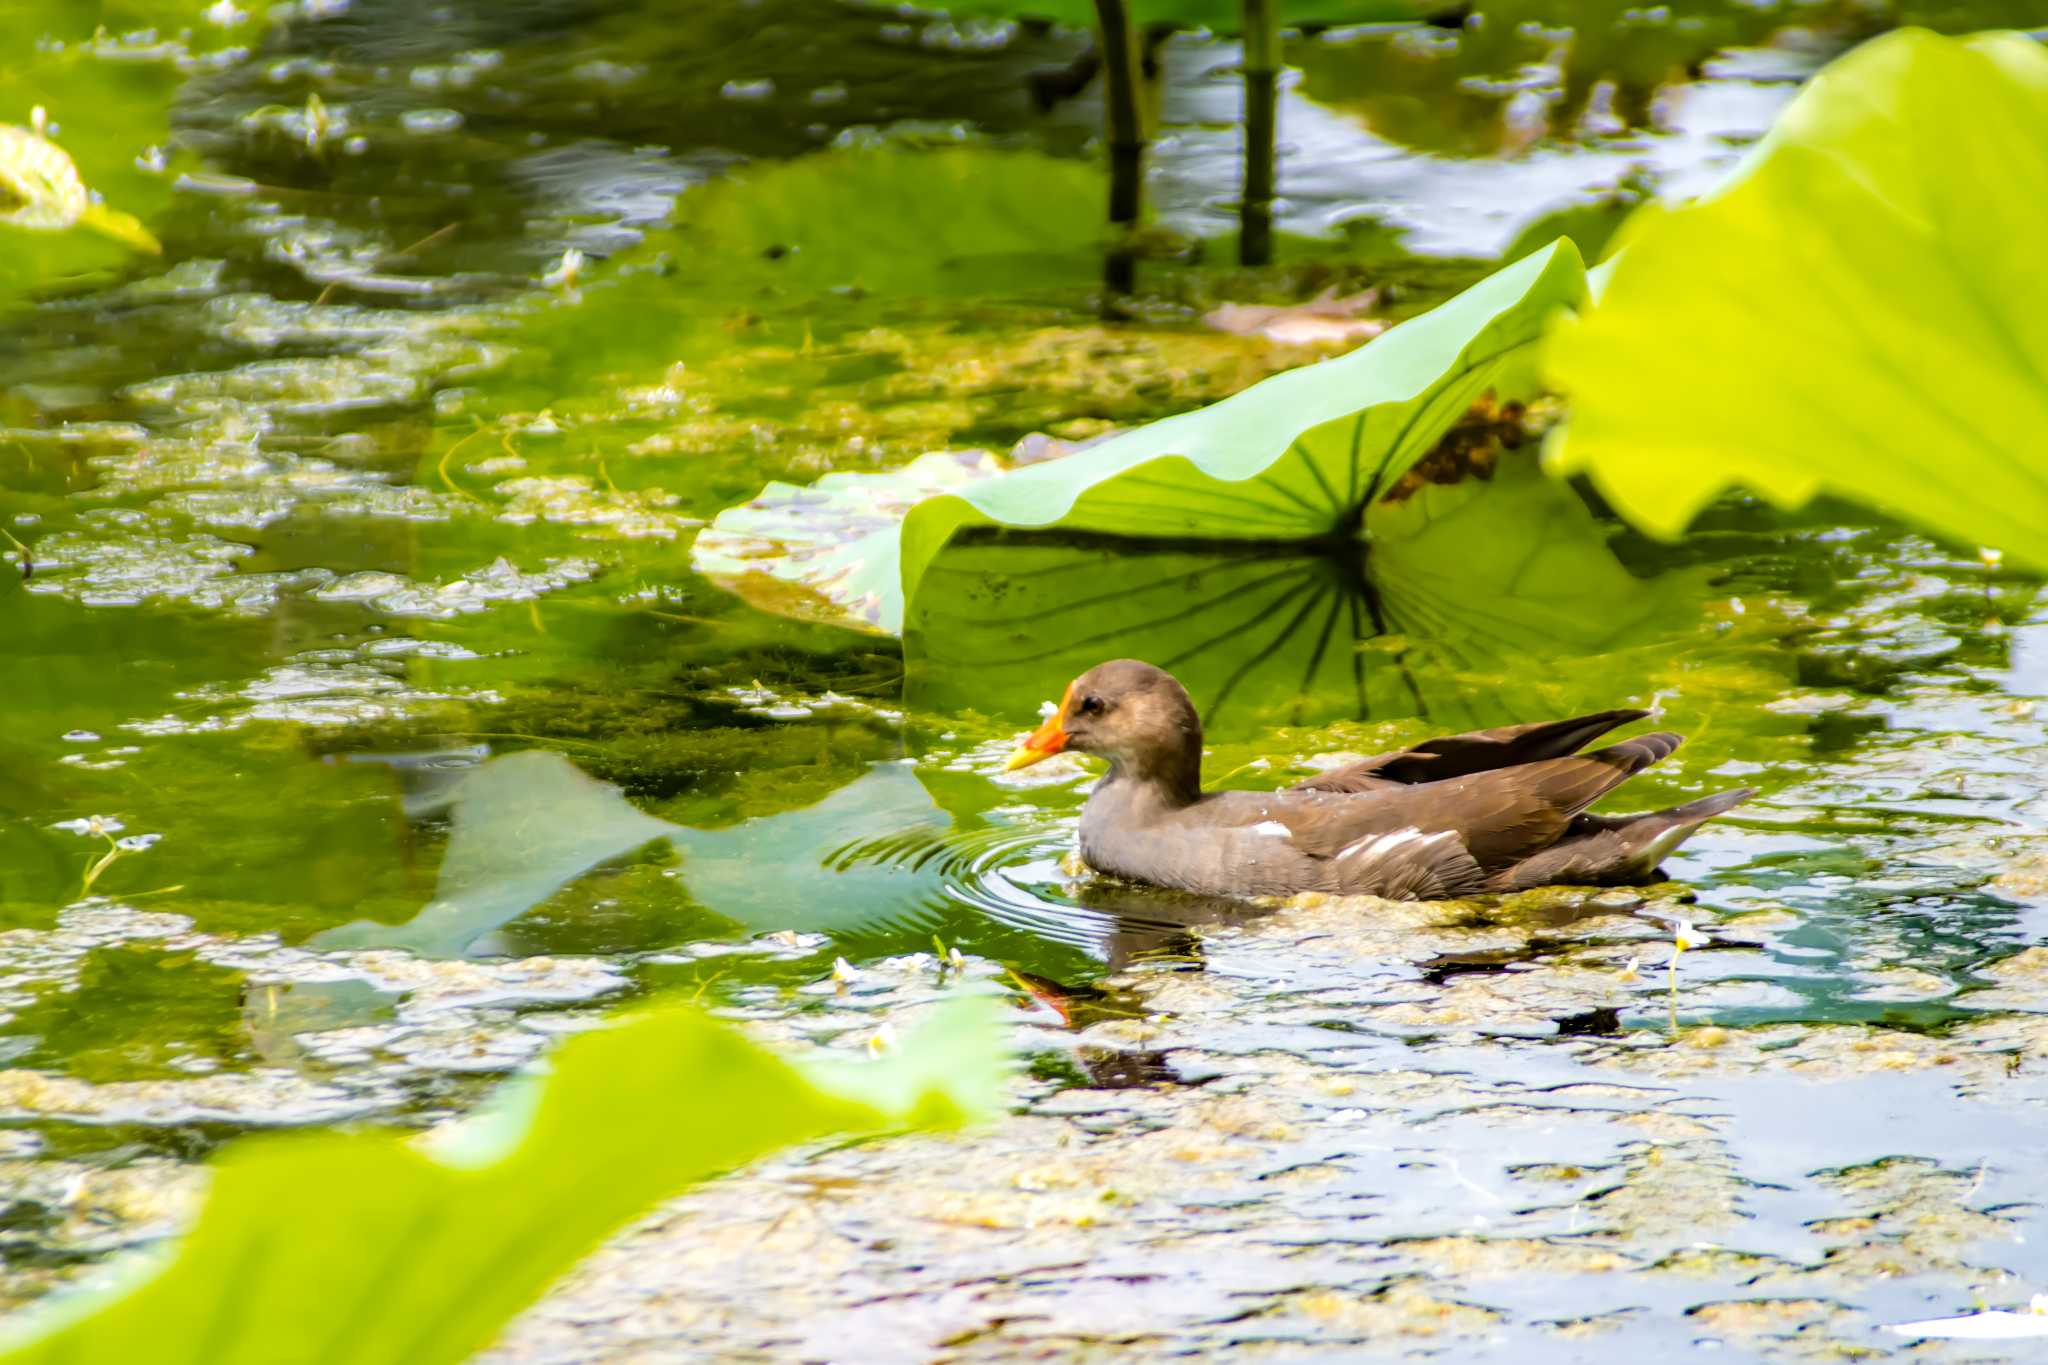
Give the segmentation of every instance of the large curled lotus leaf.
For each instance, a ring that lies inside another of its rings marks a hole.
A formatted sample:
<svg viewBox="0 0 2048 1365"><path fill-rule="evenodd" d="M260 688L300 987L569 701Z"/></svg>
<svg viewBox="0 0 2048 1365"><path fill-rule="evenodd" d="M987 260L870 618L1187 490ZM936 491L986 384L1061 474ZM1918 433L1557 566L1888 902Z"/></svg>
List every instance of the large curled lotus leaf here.
<svg viewBox="0 0 2048 1365"><path fill-rule="evenodd" d="M1543 476L1532 457L1506 461L1491 480L1422 485L1410 498L1374 510L1368 566L1384 614L1392 627L1418 645L1456 655L1469 651L1498 660L1596 653L1638 636L1690 581L1683 574L1641 579L1628 570L1609 547L1606 533L1575 491Z"/></svg>
<svg viewBox="0 0 2048 1365"><path fill-rule="evenodd" d="M916 504L905 518L901 542L901 598L882 604L883 627L900 629L903 597L915 597L932 559L959 531L978 527L1032 528L1129 537L1286 543L1357 537L1372 501L1433 447L1483 393L1510 399L1532 392L1534 350L1549 315L1584 303L1585 273L1575 246L1561 239L1345 355L1277 375L1216 404L1153 423L1065 458L1019 469Z"/></svg>
<svg viewBox="0 0 2048 1365"><path fill-rule="evenodd" d="M775 482L752 501L719 514L691 551L697 570L764 609L887 635L904 631L906 598L958 533L1010 529L1150 542L1157 555L1194 552L1186 571L1215 559L1204 546L1236 544L1231 573L1260 577L1255 559L1310 555L1318 542L1357 543L1370 503L1434 446L1483 393L1508 398L1529 389L1536 343L1547 313L1582 303L1585 276L1574 246L1559 241L1344 356L1276 376L1210 407L1160 421L1057 459L1009 470L987 451L938 452L888 474L830 473L805 488Z"/></svg>
<svg viewBox="0 0 2048 1365"><path fill-rule="evenodd" d="M1615 556L1604 528L1569 485L1545 477L1533 457L1506 462L1491 483L1424 484L1411 498L1375 512L1368 568L1390 637L1375 643L1379 655L1398 666L1422 713L1455 728L1474 728L1576 709L1596 709L1626 697L1647 703L1651 686L1631 652L1680 637L1698 620L1705 576L1680 570L1639 578ZM1550 667L1530 669L1531 659L1549 660Z"/></svg>
<svg viewBox="0 0 2048 1365"><path fill-rule="evenodd" d="M2040 267L2043 204L2048 204L2048 51L2016 33L1955 40L1905 29L1867 42L1824 69L1788 106L1768 136L1719 191L1689 206L1646 213L1630 225L1596 308L1558 329L1544 356L1549 375L1570 397L1573 415L1547 454L1555 473L1585 472L1617 510L1646 531L1672 538L1713 498L1737 485L1788 508L1824 492L1861 501L1959 542L1998 547L2039 570L2048 560L2048 272Z"/></svg>
<svg viewBox="0 0 2048 1365"><path fill-rule="evenodd" d="M1005 1057L998 1009L988 998L950 1000L898 1048L876 1062L790 1062L691 1007L654 1007L563 1043L545 1074L510 1083L488 1109L432 1144L391 1132L311 1133L254 1138L231 1146L218 1162L198 1224L166 1255L137 1262L121 1281L48 1301L11 1322L1 1360L9 1364L134 1361L160 1365L452 1365L487 1345L509 1319L608 1234L661 1198L777 1148L831 1134L958 1126L997 1112Z"/></svg>

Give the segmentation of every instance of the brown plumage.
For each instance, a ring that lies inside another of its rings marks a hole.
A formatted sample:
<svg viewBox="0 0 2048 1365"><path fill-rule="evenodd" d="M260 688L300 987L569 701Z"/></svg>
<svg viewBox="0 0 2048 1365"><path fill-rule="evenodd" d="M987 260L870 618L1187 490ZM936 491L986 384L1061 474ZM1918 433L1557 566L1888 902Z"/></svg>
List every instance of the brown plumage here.
<svg viewBox="0 0 2048 1365"><path fill-rule="evenodd" d="M1057 711L1011 757L1018 768L1066 748L1108 758L1111 770L1089 797L1080 823L1081 854L1092 867L1113 875L1211 895L1278 895L1317 891L1411 899L1435 899L1553 884L1610 885L1653 880L1662 858L1707 820L1754 794L1747 789L1722 793L1659 812L1613 817L1588 814L1587 807L1683 742L1671 732L1635 736L1583 754L1581 747L1620 725L1647 718L1645 710L1613 710L1571 719L1440 737L1401 752L1372 757L1276 792L1200 792L1201 724L1182 685L1164 671L1136 660L1102 663L1071 683Z"/></svg>

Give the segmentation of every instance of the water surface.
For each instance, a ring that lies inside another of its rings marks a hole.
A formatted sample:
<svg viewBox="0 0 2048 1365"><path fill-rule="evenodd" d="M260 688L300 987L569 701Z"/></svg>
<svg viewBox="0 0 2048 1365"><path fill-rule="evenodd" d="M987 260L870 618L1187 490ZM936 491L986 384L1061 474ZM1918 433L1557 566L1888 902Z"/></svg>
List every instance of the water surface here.
<svg viewBox="0 0 2048 1365"><path fill-rule="evenodd" d="M1209 903L1090 880L1067 859L1089 774L1070 759L1004 777L1002 752L1086 658L1086 595L1051 587L1003 659L925 649L909 679L896 642L760 611L692 571L697 529L771 480L891 468L928 451L1086 437L1204 403L1320 352L1204 327L1210 305L1372 286L1398 318L1474 278L1542 213L1711 179L1824 57L1874 22L1862 11L1708 5L1580 42L1552 15L1499 32L1324 33L1290 48L1281 225L1322 239L1262 275L1149 262L1135 322L1100 319L1089 91L1042 110L1032 91L1081 52L1079 35L773 0L684 18L633 5L355 6L185 87L176 119L211 167L181 192L161 262L18 309L0 337L0 524L28 550L0 580L8 724L0 739L0 1293L17 1303L178 1225L206 1154L251 1129L371 1119L423 1126L462 1113L499 1077L621 1000L679 991L786 1039L853 1047L929 1004L949 956L1014 996L1029 1067L1013 1120L984 1136L796 1153L661 1212L511 1333L505 1359L1166 1353L1253 1345L1280 1357L1376 1348L1542 1359L1713 1342L1760 1356L1904 1348L1878 1326L2048 1289L2038 1258L2047 771L2048 607L2036 586L1848 507L1786 517L1731 499L1675 548L1640 542L1503 456L1493 494L1565 499L1573 534L1614 566L1565 607L1431 562L1361 584L1358 564L1123 564L1116 590L1214 610L1210 658L1271 657L1212 713L1210 779L1255 788L1442 730L1653 701L1691 742L1626 794L1641 807L1744 784L1764 794L1674 857L1667 887L1425 907ZM1186 34L1170 41L1154 196L1166 227L1197 240L1225 227L1236 153L1230 46ZM981 582L1057 584L1073 562L993 544L956 562ZM1334 697L1287 681L1319 638L1368 681ZM1675 916L1716 934L1665 975ZM318 92L331 135L292 122Z"/></svg>

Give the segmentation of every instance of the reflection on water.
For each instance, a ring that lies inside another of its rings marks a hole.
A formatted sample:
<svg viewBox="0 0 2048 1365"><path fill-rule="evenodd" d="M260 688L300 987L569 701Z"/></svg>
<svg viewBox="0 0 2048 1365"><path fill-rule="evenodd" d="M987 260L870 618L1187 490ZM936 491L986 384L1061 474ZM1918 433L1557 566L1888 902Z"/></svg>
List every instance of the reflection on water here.
<svg viewBox="0 0 2048 1365"><path fill-rule="evenodd" d="M318 933L310 945L323 950L401 948L426 957L499 954L507 948L493 935L592 869L660 843L671 850L679 902L726 922L723 932L827 934L857 953L922 950L935 939L980 952L1019 933L1076 949L1116 970L1142 959L1192 951L1191 926L1246 918L1248 908L1238 903L1075 879L1062 869L1066 831L979 823L958 832L908 761L883 762L813 804L718 829L693 829L642 813L616 787L590 777L561 755L535 749L453 767L448 754L378 757L411 779L403 806L410 819L446 818L449 831L433 899L409 919L392 925L361 921Z"/></svg>
<svg viewBox="0 0 2048 1365"><path fill-rule="evenodd" d="M1028 846L1038 857L1006 863L993 855L982 865L963 868L959 881L948 888L949 896L994 920L1048 942L1075 946L1113 972L1144 962L1200 961L1198 928L1247 922L1261 912L1244 902L1189 895L1066 872L1072 833L1063 827L1052 837L1041 835ZM1028 850L1020 841L1012 839L1011 857Z"/></svg>
<svg viewBox="0 0 2048 1365"><path fill-rule="evenodd" d="M393 1019L396 994L359 980L272 982L246 985L242 991L243 1025L252 1048L268 1065L285 1066L305 1062L307 1055L298 1035L323 1033Z"/></svg>
<svg viewBox="0 0 2048 1365"><path fill-rule="evenodd" d="M1708 0L1652 9L1621 0L1559 4L1556 0L1496 0L1474 10L1463 24L1338 37L1297 47L1309 97L1356 115L1383 138L1418 149L1469 156L1512 154L1548 137L1565 140L1646 128L1654 121L1654 103L1667 89L1676 100L1715 53L1755 46L1787 25L1790 5ZM1830 43L1851 42L1859 29L1850 7L1806 6L1799 15Z"/></svg>
<svg viewBox="0 0 2048 1365"><path fill-rule="evenodd" d="M1381 137L1415 149L1464 156L1497 156L1525 151L1538 141L1566 141L1629 133L1675 122L1673 108L1698 95L1706 77L1729 75L1730 54L1740 54L1755 77L1790 83L1822 59L1870 36L1891 17L1880 7L1836 0L1688 0L1648 7L1626 0L1489 0L1455 10L1433 25L1336 33L1295 45L1288 55L1302 68L1308 97L1355 115ZM1910 21L1951 34L2029 24L2040 17L2003 0L1938 0L1914 6Z"/></svg>

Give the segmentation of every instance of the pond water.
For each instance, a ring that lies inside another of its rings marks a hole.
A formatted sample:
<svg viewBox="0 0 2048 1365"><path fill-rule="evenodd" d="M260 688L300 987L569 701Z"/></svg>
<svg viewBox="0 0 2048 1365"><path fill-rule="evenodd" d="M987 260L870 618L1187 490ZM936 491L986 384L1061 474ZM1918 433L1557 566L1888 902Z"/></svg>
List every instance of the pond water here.
<svg viewBox="0 0 2048 1365"><path fill-rule="evenodd" d="M1120 321L1100 317L1094 90L1059 96L1081 35L791 0L705 7L353 1L185 80L175 122L207 167L183 173L161 260L15 309L0 332L0 622L0 1012L0 1305L20 1304L182 1224L207 1154L252 1129L367 1119L425 1126L464 1113L505 1073L627 998L692 995L781 1039L847 1047L915 1020L952 975L1010 991L1028 1064L1012 1118L985 1134L797 1152L704 1188L636 1227L512 1330L494 1360L1018 1358L1222 1350L1572 1359L1703 1345L1774 1358L1906 1351L1882 1326L2048 1291L2037 1221L2048 1113L2047 599L2036 584L1845 506L1787 516L1730 498L1677 547L1648 544L1534 476L1518 435L1487 466L1492 555L1366 549L1366 565L1086 561L1082 591L1028 545L965 546L948 571L1037 593L1000 658L937 622L916 646L768 611L699 574L691 544L708 520L774 481L893 469L926 452L980 448L1026 456L1207 402L1331 349L1205 325L1213 307L1376 289L1375 315L1398 320L1477 278L1538 217L1712 180L1821 60L1897 16L1866 5L1688 5L1564 23L1565 6L1503 6L1476 27L1333 32L1294 40L1282 108L1282 264L1220 269L1237 158L1231 45L1171 38L1151 189L1168 244ZM1103 593L1139 602L1147 652L1181 649L1213 699L1210 780L1256 788L1445 730L1654 701L1689 744L1626 792L1643 809L1742 784L1762 795L1685 846L1660 887L1428 905L1203 902L1090 879L1068 859L1089 772L1068 758L1005 777L1002 754L1080 666L1135 647L1092 626ZM1304 688L1333 642L1356 686ZM1963 29L2013 18L1959 6L1920 18ZM1713 937L1674 955L1680 919Z"/></svg>

